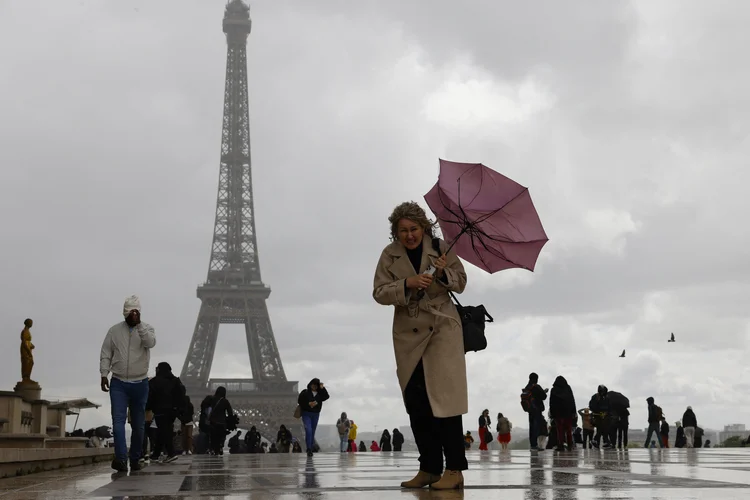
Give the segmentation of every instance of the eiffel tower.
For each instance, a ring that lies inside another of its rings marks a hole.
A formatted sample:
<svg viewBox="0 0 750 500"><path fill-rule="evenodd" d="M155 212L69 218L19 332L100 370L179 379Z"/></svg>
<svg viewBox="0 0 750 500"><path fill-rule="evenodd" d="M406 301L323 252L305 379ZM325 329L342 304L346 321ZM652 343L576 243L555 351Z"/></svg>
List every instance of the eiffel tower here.
<svg viewBox="0 0 750 500"><path fill-rule="evenodd" d="M272 440L281 424L298 431L294 435L301 436L299 423L293 418L299 383L287 380L274 336L266 302L272 290L261 281L254 213L251 169L246 46L251 27L249 8L242 0L230 0L225 9L223 28L227 41L227 55L218 192L212 248L206 282L196 290L201 305L191 342L181 374L181 378L196 409L205 396L214 393L218 386L226 386L228 398L245 429L253 425L266 437ZM213 361L220 324L244 324L252 375L252 379L209 379Z"/></svg>

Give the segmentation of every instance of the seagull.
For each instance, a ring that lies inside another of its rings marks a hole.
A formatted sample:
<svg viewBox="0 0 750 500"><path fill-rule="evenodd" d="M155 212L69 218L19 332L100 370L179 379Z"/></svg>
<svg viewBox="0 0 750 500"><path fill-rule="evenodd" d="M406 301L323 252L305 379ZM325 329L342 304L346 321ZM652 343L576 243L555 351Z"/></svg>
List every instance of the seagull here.
<svg viewBox="0 0 750 500"><path fill-rule="evenodd" d="M674 333L671 333L671 337L669 341L668 339L668 342L675 342L675 337Z"/></svg>
<svg viewBox="0 0 750 500"><path fill-rule="evenodd" d="M622 358L626 357L625 356L626 351L624 350L623 350L621 355L618 357Z"/></svg>

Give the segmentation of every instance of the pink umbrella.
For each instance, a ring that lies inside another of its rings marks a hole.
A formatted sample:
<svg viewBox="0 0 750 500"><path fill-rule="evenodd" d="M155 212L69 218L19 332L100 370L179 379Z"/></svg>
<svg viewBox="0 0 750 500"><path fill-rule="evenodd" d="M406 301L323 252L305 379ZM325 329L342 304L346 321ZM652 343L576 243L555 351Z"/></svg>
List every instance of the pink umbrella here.
<svg viewBox="0 0 750 500"><path fill-rule="evenodd" d="M533 271L540 251L548 240L527 188L480 163L476 164L452 162L440 159L440 171L438 181L425 196L425 200L436 216L444 237L455 250L459 257L490 273L512 268L521 268Z"/></svg>

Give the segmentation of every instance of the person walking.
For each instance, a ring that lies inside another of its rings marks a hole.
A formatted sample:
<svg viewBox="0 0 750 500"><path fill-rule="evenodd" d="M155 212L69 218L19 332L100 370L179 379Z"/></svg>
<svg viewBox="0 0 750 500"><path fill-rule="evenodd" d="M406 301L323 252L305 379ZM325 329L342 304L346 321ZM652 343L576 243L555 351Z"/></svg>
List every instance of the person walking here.
<svg viewBox="0 0 750 500"><path fill-rule="evenodd" d="M448 292L460 294L466 286L466 273L461 262L453 250L446 252L447 244L434 238L433 223L417 203L405 202L396 207L389 217L391 242L382 252L376 268L373 284L373 299L380 304L395 307L392 331L398 381L419 453L419 471L415 477L400 484L404 488L456 489L464 485L463 471L468 468L463 441L462 415L468 413L468 392L461 318ZM429 267L435 267L434 274L426 274Z"/></svg>
<svg viewBox="0 0 750 500"><path fill-rule="evenodd" d="M489 410L485 409L479 417L478 422L478 431L480 442L479 450L484 451L488 450L487 446L489 441L487 438L488 430L491 424L491 421L489 415Z"/></svg>
<svg viewBox="0 0 750 500"><path fill-rule="evenodd" d="M342 412L340 417L337 421L336 426L339 434L340 440L340 452L347 452L349 445L349 435L351 428L351 423L348 418L346 412Z"/></svg>
<svg viewBox="0 0 750 500"><path fill-rule="evenodd" d="M507 451L511 438L511 434L512 424L502 413L498 413L497 418L497 424L496 430L498 434L498 441L501 445L502 451Z"/></svg>
<svg viewBox="0 0 750 500"><path fill-rule="evenodd" d="M682 422L684 432L686 441L686 448L693 448L695 443L696 428L698 427L696 415L693 411L691 406L688 406L686 410L683 415Z"/></svg>
<svg viewBox="0 0 750 500"><path fill-rule="evenodd" d="M310 381L305 389L301 391L298 397L298 401L301 411L301 418L304 426L307 451L307 456L312 456L314 451L315 433L324 401L329 400L329 395L327 390L317 377Z"/></svg>
<svg viewBox="0 0 750 500"><path fill-rule="evenodd" d="M142 454L145 420L145 409L148 398L149 385L148 378L150 359L150 351L156 344L155 330L151 325L141 322L141 306L139 298L134 295L126 299L123 308L124 321L112 326L107 333L103 342L100 354L100 362L101 390L110 393L110 397L115 455L111 467L117 471L125 473L128 469L128 451L125 434L125 424L130 408L131 437L130 456L130 471L136 471L142 468L139 460ZM111 374L111 381L107 378Z"/></svg>
<svg viewBox="0 0 750 500"><path fill-rule="evenodd" d="M209 430L209 443L212 454L217 455L223 455L223 449L228 431L234 430L236 423L236 419L230 403L226 397L226 388L220 385L216 390L208 416Z"/></svg>
<svg viewBox="0 0 750 500"><path fill-rule="evenodd" d="M394 428L393 431L393 452L401 452L405 440L403 435L398 429Z"/></svg>
<svg viewBox="0 0 750 500"><path fill-rule="evenodd" d="M644 444L644 448L649 448L649 443L653 444L652 437L655 433L657 439L660 434L660 423L663 417L662 409L659 406L655 405L653 397L647 398L648 412L648 428L646 440ZM660 449L664 447L661 439L658 440Z"/></svg>
<svg viewBox="0 0 750 500"><path fill-rule="evenodd" d="M573 423L576 413L576 405L573 392L566 380L563 376L558 376L555 380L552 388L550 392L550 418L554 419L557 435L557 444L556 449L563 452L567 443L568 450L572 450L574 446L572 431Z"/></svg>
<svg viewBox="0 0 750 500"><path fill-rule="evenodd" d="M157 428L157 436L156 445L151 455L151 460L159 460L162 451L166 451L166 457L162 462L169 463L177 460L174 444L174 421L184 410L186 390L180 379L173 374L170 365L166 362L160 362L156 368L156 375L149 382L149 396L147 402L146 409L153 412Z"/></svg>
<svg viewBox="0 0 750 500"><path fill-rule="evenodd" d="M522 392L522 408L528 413L529 423L529 438L531 450L541 450L538 445L540 434L542 427L547 430L547 424L543 415L545 409L544 400L546 400L548 390L541 387L538 383L538 374L532 372L529 376L529 380Z"/></svg>

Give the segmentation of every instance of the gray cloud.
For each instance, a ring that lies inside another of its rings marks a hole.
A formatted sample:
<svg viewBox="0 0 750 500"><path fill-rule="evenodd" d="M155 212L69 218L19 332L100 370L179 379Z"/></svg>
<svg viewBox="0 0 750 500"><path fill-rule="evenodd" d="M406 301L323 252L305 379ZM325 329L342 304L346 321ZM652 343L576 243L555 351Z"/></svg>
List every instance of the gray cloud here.
<svg viewBox="0 0 750 500"><path fill-rule="evenodd" d="M634 402L654 394L671 417L691 403L711 427L750 418L750 408L741 404L749 320L743 300L750 288L750 269L744 254L749 234L742 229L750 105L746 95L750 72L741 62L748 38L736 3L616 2L558 3L468 2L459 10L445 2L294 2L252 4L253 30L248 45L256 216L263 278L274 289L268 304L288 377L305 382L314 374L324 378L336 396L327 407L332 415L345 409L365 427L405 424L389 336L391 313L370 299L373 267L388 237L387 214L404 199L420 200L436 178L438 157L484 162L529 187L551 239L534 274L514 270L489 277L472 268L465 301L485 303L499 321L488 329L488 351L469 355L470 405L467 427L485 406L509 414L516 425L524 425L517 397L529 371L539 371L545 384L564 373L583 405L600 382L627 393ZM105 398L97 389L97 353L105 330L118 319L123 297L140 293L146 318L160 335L154 356L181 367L199 308L193 291L207 270L214 211L225 55L220 3L191 2L51 3L43 10L21 1L0 4L0 110L0 219L6 232L0 314L12 340L28 315L35 319L36 376L49 394ZM214 374L249 374L241 331L223 328ZM11 387L19 369L14 346L0 353L0 378ZM679 335L677 344L665 344L670 330ZM107 417L106 407L85 422ZM615 359L627 347L628 358Z"/></svg>

